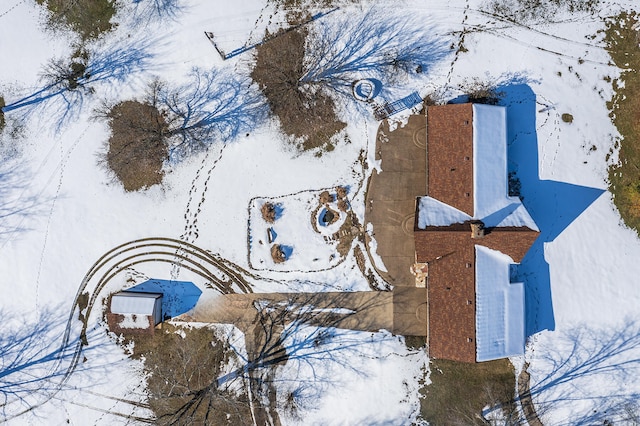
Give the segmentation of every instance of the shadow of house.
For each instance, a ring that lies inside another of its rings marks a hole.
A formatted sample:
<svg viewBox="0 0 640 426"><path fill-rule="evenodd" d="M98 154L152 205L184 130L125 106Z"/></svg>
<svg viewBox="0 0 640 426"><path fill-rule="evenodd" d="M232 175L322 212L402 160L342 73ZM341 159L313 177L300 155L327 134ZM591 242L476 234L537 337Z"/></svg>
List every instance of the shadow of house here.
<svg viewBox="0 0 640 426"><path fill-rule="evenodd" d="M427 111L428 196L419 198L416 211L416 262L428 264L429 318L429 353L435 357L470 362L488 359L484 355L515 355L513 351L485 351L480 349L480 336L492 336L492 347L508 347L496 331L496 323L484 323L480 316L482 299L479 295L480 278L485 277L494 283L483 288L494 293L497 275L503 281L512 284L503 290L512 296L524 318L517 314L518 328L524 328L523 339L540 331L555 329L549 266L544 257L544 243L552 242L605 191L600 189L541 179L539 173L538 144L536 126L536 96L527 84L514 83L495 89L502 96L498 106L462 104L463 98L456 99L451 106L433 107ZM476 127L475 116L491 109L504 111L504 116L483 130ZM507 143L506 149L501 145L480 147L470 142L479 131ZM492 193L484 213L478 211L478 198ZM489 166L493 171L478 173L477 165L490 165L497 161L501 162L501 167ZM498 310L507 307L495 299L484 305L491 310ZM489 270L479 268L480 258L493 265L493 275L484 274ZM509 319L502 321L506 336L513 325ZM438 119L437 108L450 111ZM476 182L479 176L486 180L484 184ZM519 287L515 298L514 283ZM500 252L490 254L485 248ZM506 254L508 258L500 259L499 254ZM444 288L440 295L436 290L440 287Z"/></svg>
<svg viewBox="0 0 640 426"><path fill-rule="evenodd" d="M539 175L539 153L536 126L536 95L528 85L524 84L504 85L496 90L503 95L500 102L507 110L508 170L520 182L520 199L540 229L540 235L517 268L517 279L525 283L526 314L526 332L529 337L541 330L555 330L549 266L544 257L544 244L553 241L583 212L602 194L604 190L561 182L541 179Z"/></svg>
<svg viewBox="0 0 640 426"><path fill-rule="evenodd" d="M107 316L110 330L117 333L130 334L153 334L154 327L165 320L181 315L191 310L197 303L202 291L191 282L156 279L151 279L112 296L110 306L110 310Z"/></svg>

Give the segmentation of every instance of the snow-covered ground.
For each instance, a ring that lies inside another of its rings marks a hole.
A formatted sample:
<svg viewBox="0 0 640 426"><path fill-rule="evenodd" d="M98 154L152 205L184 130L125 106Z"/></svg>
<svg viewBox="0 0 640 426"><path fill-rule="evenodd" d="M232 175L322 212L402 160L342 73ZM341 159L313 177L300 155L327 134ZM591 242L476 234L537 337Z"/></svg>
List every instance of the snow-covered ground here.
<svg viewBox="0 0 640 426"><path fill-rule="evenodd" d="M193 68L232 67L236 73L247 73L248 53L223 62L203 32L212 31L228 52L285 20L260 0L240 2L190 0L176 18L140 23L126 10L118 16L119 28L92 47L105 52L126 44L143 47L150 56L145 66L114 85L107 80L94 84L95 92L56 133L56 118L39 109L27 117L15 141L4 135L2 166L16 165L17 169L6 197L22 213L5 218L0 233L0 314L5 324L2 345L32 328L43 337L33 345L52 348L60 337L84 276L102 255L122 243L149 237L181 238L249 270L249 227L252 199L270 199L346 184L353 210L362 219L364 207L363 171L357 158L364 149L370 165L375 165L373 147L377 124L372 116L344 108L348 139L320 157L295 152L278 133L275 124L269 122L223 147L219 144L170 168L163 184L137 193L126 193L98 163L98 154L104 150L109 131L105 123L90 118L103 99L114 101L140 97L146 84L154 76L182 85ZM413 90L445 100L455 98L475 79L497 83L504 92L509 124L511 169L518 169L524 202L542 234L521 266L528 307L527 330L531 336L524 358L513 360L517 367L530 362L532 396L543 422L550 425L600 422L640 396L640 381L635 380L640 366L640 294L636 277L640 276L640 241L634 232L624 227L606 189L607 165L617 157L606 158L617 134L604 103L612 97L611 79L618 75L599 39L588 39L604 26L601 19L585 16L557 16L557 23L517 26L480 12L481 1L434 1L423 5L398 1L403 11L430 23L422 37L426 40L438 37L456 46L464 30L464 53L444 55ZM332 362L315 365L327 380L302 408L301 419L282 417L289 424L407 424L418 415L417 383L429 363L424 353L408 351L401 339L386 333L348 332L336 338L360 344L355 360ZM52 400L33 394L27 400L0 407L0 420L7 416L12 424L115 424L131 422L126 416L149 416L135 401L145 400L141 369L104 332L98 299L90 316L84 360ZM8 103L39 89L39 72L49 59L69 56L74 36L45 31L39 6L16 0L0 5L0 49L5 59L0 70L0 92ZM262 270L253 272L291 284L287 289L271 281L257 282L255 291L368 290L351 254L332 269L326 252L323 269L308 265L291 270ZM117 276L103 292L151 277L190 280L210 294L200 278L166 264L145 264ZM278 373L283 392L294 376L299 382L314 372L289 364ZM603 2L603 16L635 5L631 0ZM292 210L311 227L308 207L291 202ZM42 374L55 366L47 359L24 373ZM361 8L346 8L325 19L338 19L340 13L360 13ZM52 324L45 332L34 326L44 318ZM43 403L15 419L11 416L37 403ZM8 129L20 114L7 113ZM572 124L561 121L563 112L573 115ZM80 338L76 328L71 328L71 340Z"/></svg>

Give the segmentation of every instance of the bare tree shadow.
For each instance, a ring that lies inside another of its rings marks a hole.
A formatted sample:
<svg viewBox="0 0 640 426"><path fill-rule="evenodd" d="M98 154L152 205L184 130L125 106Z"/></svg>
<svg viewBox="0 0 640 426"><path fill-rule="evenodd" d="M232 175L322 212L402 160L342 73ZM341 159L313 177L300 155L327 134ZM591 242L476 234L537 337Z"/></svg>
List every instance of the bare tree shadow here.
<svg viewBox="0 0 640 426"><path fill-rule="evenodd" d="M29 219L41 214L45 206L49 199L30 192L30 181L31 177L28 171L28 166L24 163L17 159L4 159L0 157L0 243L11 239L18 234L29 230Z"/></svg>
<svg viewBox="0 0 640 426"><path fill-rule="evenodd" d="M122 83L136 73L148 66L152 55L149 50L152 40L129 40L103 48L99 47L71 59L52 59L44 68L42 72L42 87L27 95L17 100L8 102L1 110L6 114L19 110L23 119L38 112L52 120L56 132L60 131L65 125L78 117L87 98L95 92L97 85L104 84L113 85L117 83Z"/></svg>
<svg viewBox="0 0 640 426"><path fill-rule="evenodd" d="M187 420L210 394L224 392L238 382L249 383L249 398L254 402L254 412L256 424L264 424L263 419L277 417L277 408L288 410L293 407L312 408L325 389L342 385L342 378L335 372L342 368L358 376L367 376L360 360L371 358L371 347L367 345L369 338L372 343L379 343L388 338L388 334L371 333L371 338L351 329L364 330L379 330L378 321L374 313L390 300L373 298L354 299L350 293L339 294L309 293L285 294L264 294L227 295L239 314L234 318L227 316L221 321L233 324L244 333L244 345L235 342L232 331L227 338L228 345L235 353L239 361L238 367L220 376L209 385L193 393L191 398L168 417L172 421ZM353 317L364 310L372 315L362 315L354 322ZM285 393L277 395L275 383ZM375 352L375 356L383 357L391 354ZM284 368L287 372L284 376L277 373ZM248 300L248 305L239 303Z"/></svg>
<svg viewBox="0 0 640 426"><path fill-rule="evenodd" d="M133 10L133 20L137 25L144 24L148 24L155 21L176 20L182 15L187 8L187 5L181 4L183 0L133 0L134 9Z"/></svg>
<svg viewBox="0 0 640 426"><path fill-rule="evenodd" d="M180 160L193 152L206 149L216 140L230 142L242 133L251 131L265 119L267 114L267 107L260 92L248 77L237 76L231 69L205 70L194 68L191 73L191 80L187 84L171 87L166 84L156 83L151 86L150 103L167 112L168 130L165 136L175 139L170 148L170 160Z"/></svg>
<svg viewBox="0 0 640 426"><path fill-rule="evenodd" d="M348 14L336 19L315 21L307 48L304 74L301 79L301 83L309 85L318 85L331 88L337 93L353 99L352 89L354 81L364 78L373 78L382 83L382 95L393 95L387 91L402 81L411 78L416 78L426 75L435 64L442 60L451 52L447 42L433 27L423 21L377 8L372 8L362 15Z"/></svg>
<svg viewBox="0 0 640 426"><path fill-rule="evenodd" d="M517 81L516 84L506 84L496 89L503 95L500 104L507 108L508 148L509 172L520 181L520 196L523 203L540 229L540 235L522 261L518 268L518 278L525 283L525 291L527 316L526 331L529 336L546 329L554 331L555 327L551 289L549 266L544 257L544 244L553 241L561 233L601 195L605 190L555 181L541 179L539 175L538 141L536 127L536 95L528 85Z"/></svg>
<svg viewBox="0 0 640 426"><path fill-rule="evenodd" d="M640 325L637 321L629 320L619 327L606 329L587 328L581 325L559 333L558 337L546 343L539 344L536 352L541 354L537 364L547 366L551 370L544 374L539 381L531 386L530 391L536 405L537 411L543 413L552 409L560 411L569 407L581 407L571 411L571 417L563 420L561 424L620 424L633 419L640 421L640 389L634 385L640 372Z"/></svg>
<svg viewBox="0 0 640 426"><path fill-rule="evenodd" d="M80 362L78 347L85 358L99 347L93 346L82 349L80 338L70 339L61 345L62 337L68 319L59 313L59 309L45 308L33 321L26 321L17 314L0 311L0 318L3 322L3 331L0 335L0 422L18 417L36 408L52 398L62 389L71 372L76 371L85 371L88 367Z"/></svg>

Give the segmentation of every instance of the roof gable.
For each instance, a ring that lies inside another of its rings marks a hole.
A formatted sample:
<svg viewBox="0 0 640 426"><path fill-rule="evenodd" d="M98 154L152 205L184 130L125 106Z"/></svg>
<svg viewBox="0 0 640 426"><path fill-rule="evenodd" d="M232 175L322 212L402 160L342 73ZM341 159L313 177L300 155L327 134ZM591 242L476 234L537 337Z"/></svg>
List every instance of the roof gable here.
<svg viewBox="0 0 640 426"><path fill-rule="evenodd" d="M111 303L111 312L117 314L153 315L157 303L161 303L162 294L158 293L153 293L133 292L123 291L112 296Z"/></svg>

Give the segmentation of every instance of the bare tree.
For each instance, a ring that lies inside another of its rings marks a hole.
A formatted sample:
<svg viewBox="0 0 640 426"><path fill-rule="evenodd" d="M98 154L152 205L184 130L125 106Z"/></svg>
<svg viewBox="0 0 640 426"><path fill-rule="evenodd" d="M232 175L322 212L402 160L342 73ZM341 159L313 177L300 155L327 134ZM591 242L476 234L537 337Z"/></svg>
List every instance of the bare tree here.
<svg viewBox="0 0 640 426"><path fill-rule="evenodd" d="M254 304L255 316L251 321L246 317L239 318L235 323L244 333L246 352L237 348L230 338L225 342L209 337L208 342L215 342L207 348L205 344L196 348L185 345L175 353L176 360L161 363L170 366L181 360L203 360L210 366L216 364L208 361L210 356L205 353L230 348L240 365L231 371L220 375L220 369L203 371L201 361L197 368L189 368L186 374L181 368L169 367L162 374L154 373L165 386L160 393L166 395L169 390L180 396L167 401L166 409L158 420L171 424L182 424L211 417L222 403L227 413L246 413L250 406L256 424L269 423L278 416L276 409L281 408L292 414L291 410L306 406L317 397L322 387L332 383L335 379L328 373L322 373L319 363L336 363L363 375L353 357L361 356L362 341L351 331L337 329L350 326L349 319L357 310L373 308L376 301L355 302L348 300L349 296L318 294L290 294L271 297L263 300L257 299ZM315 372L313 386L309 384L307 376L287 382L289 390L283 395L277 396L274 385L277 381L276 368L287 363L300 363L292 368L299 371L304 364ZM238 400L238 393L231 391L246 386L248 390ZM341 301L350 308L335 308L336 301L340 306Z"/></svg>
<svg viewBox="0 0 640 426"><path fill-rule="evenodd" d="M165 83L154 83L150 88L147 101L165 114L168 125L168 130L165 136L171 140L170 151L171 159L182 159L191 152L204 149L215 140L226 142L233 140L241 133L251 131L266 117L266 109L260 93L256 89L249 78L242 78L229 69L215 70L203 70L195 68L191 72L189 82L183 85L172 87Z"/></svg>
<svg viewBox="0 0 640 426"><path fill-rule="evenodd" d="M304 74L305 41L308 33L304 27L292 31L284 32L257 47L255 57L255 66L251 73L253 80L257 82L268 103L271 110L279 119L281 129L286 134L302 140L302 149L311 149L328 146L331 139L347 125L338 119L334 100L320 89L311 87L303 90L302 78Z"/></svg>
<svg viewBox="0 0 640 426"><path fill-rule="evenodd" d="M449 52L446 43L427 23L405 15L373 8L359 16L344 14L341 19L317 21L311 31L307 41L304 70L301 82L310 85L318 85L329 88L338 93L348 95L351 99L351 88L354 81L361 78L377 78L383 83L383 87L397 85L397 80L419 76L429 70L432 65L442 59Z"/></svg>
<svg viewBox="0 0 640 426"><path fill-rule="evenodd" d="M17 320L14 314L0 311L0 317L3 321L3 331L0 335L0 421L11 419L31 409L49 399L59 391L68 374L70 365L78 360L74 350L78 345L78 341L70 340L64 345L60 345L60 327L65 323L65 319L52 310L43 310L34 321Z"/></svg>
<svg viewBox="0 0 640 426"><path fill-rule="evenodd" d="M150 405L156 416L157 424L209 424L213 425L234 424L250 424L251 415L247 398L241 393L235 393L231 388L211 388L211 383L215 382L223 364L228 362L228 348L223 341L219 340L211 329L205 328L184 330L184 338L172 331L166 331L155 337L153 346L141 352L148 375L147 383Z"/></svg>
<svg viewBox="0 0 640 426"><path fill-rule="evenodd" d="M131 41L126 43L118 44L104 50L92 52L78 49L70 59L53 59L44 67L42 74L43 86L36 91L4 106L2 110L5 115L13 111L22 110L26 115L39 111L46 111L46 115L54 120L56 130L60 130L64 125L78 116L82 110L86 97L94 93L98 84L106 84L111 85L124 82L133 74L145 68L152 56L147 49L149 42Z"/></svg>

